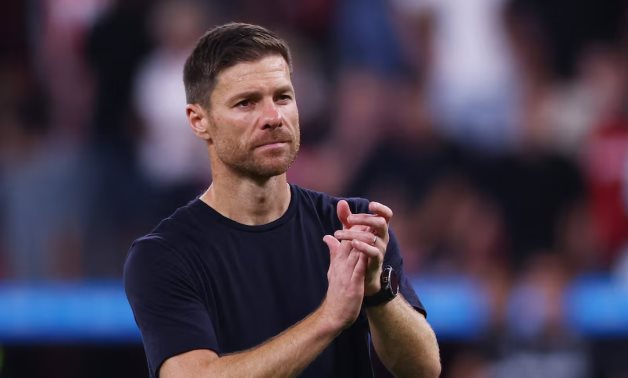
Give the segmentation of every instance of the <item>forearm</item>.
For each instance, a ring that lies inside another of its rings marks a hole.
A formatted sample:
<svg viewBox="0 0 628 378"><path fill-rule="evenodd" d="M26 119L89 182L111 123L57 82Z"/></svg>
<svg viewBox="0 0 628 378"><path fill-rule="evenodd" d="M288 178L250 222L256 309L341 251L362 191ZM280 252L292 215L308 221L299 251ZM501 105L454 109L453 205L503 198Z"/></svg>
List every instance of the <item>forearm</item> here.
<svg viewBox="0 0 628 378"><path fill-rule="evenodd" d="M293 377L299 375L341 332L352 324L359 315L364 289L364 274L366 270L367 258L357 251L353 251L348 243L341 243L330 235L325 235L323 239L330 249L330 267L327 274L329 284L326 296L320 307L304 319L290 328L260 345L245 351L219 357L211 350L196 350L168 359L162 366L160 370L162 378L215 377Z"/></svg>
<svg viewBox="0 0 628 378"><path fill-rule="evenodd" d="M368 308L367 313L374 347L382 363L397 377L437 377L440 373L440 361L437 341L433 331L423 316L410 306L399 294L395 299L383 305Z"/></svg>
<svg viewBox="0 0 628 378"><path fill-rule="evenodd" d="M341 331L325 317L322 312L317 310L300 322L275 337L256 347L245 351L223 356L223 357L213 360L207 367L201 377L296 377L329 345Z"/></svg>

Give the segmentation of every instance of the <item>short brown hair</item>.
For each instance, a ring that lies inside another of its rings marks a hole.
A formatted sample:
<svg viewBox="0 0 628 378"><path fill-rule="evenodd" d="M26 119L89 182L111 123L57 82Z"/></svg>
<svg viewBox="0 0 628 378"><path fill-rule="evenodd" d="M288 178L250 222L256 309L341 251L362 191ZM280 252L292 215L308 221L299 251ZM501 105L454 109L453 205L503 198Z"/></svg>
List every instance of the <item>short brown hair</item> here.
<svg viewBox="0 0 628 378"><path fill-rule="evenodd" d="M291 57L288 45L285 41L269 30L260 26L242 23L228 23L211 29L202 36L186 61L184 68L183 78L186 94L187 103L197 103L203 105L209 105L209 95L215 84L216 78L221 71L242 62L254 62L266 56L276 54L280 55L284 58L291 70Z"/></svg>

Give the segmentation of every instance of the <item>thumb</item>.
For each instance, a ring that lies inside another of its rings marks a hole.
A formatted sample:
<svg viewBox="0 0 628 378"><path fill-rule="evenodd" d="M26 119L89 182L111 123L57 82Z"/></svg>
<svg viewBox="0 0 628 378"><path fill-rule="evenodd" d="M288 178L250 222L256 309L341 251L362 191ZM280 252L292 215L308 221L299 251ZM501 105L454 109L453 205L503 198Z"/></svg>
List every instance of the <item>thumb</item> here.
<svg viewBox="0 0 628 378"><path fill-rule="evenodd" d="M352 213L349 206L347 201L345 200L340 200L337 205L337 215L340 221L345 229L349 229L350 227L348 220L349 215L353 214Z"/></svg>

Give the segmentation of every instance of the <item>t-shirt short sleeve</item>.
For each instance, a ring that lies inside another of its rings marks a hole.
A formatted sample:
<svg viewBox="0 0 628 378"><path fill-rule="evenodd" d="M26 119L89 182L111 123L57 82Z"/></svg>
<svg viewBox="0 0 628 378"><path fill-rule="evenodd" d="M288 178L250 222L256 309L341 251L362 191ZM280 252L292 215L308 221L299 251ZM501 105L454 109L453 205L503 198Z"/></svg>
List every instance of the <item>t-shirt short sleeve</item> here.
<svg viewBox="0 0 628 378"><path fill-rule="evenodd" d="M399 292L410 305L425 316L427 316L427 313L422 303L419 299L403 269L403 260L401 256L398 242L394 232L392 229L389 230L390 238L386 254L384 258L384 265L391 265L399 277Z"/></svg>
<svg viewBox="0 0 628 378"><path fill-rule="evenodd" d="M134 243L130 250L124 268L124 284L127 297L131 306L143 340L151 377L157 377L161 366L168 358L189 351L199 349L210 349L218 352L217 340L212 322L205 307L200 299L191 275L182 259L157 237L141 239Z"/></svg>

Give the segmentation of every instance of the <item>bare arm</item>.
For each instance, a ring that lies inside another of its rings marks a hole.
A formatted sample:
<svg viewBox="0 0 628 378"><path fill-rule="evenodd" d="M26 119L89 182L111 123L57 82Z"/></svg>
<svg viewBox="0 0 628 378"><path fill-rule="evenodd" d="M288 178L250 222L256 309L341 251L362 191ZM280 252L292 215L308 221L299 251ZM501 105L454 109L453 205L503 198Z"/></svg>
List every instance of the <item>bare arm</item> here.
<svg viewBox="0 0 628 378"><path fill-rule="evenodd" d="M365 255L351 248L351 244L347 242L341 243L328 234L324 239L330 250L330 267L328 273L329 286L326 297L320 307L300 322L273 338L258 346L248 350L219 357L215 352L208 350L196 350L178 355L166 360L160 369L160 378L197 377L293 377L298 375L328 346L341 331L351 325L359 314L364 291L364 281L367 259Z"/></svg>
<svg viewBox="0 0 628 378"><path fill-rule="evenodd" d="M201 377L290 377L296 376L315 359L336 336L339 331L326 316L323 309L319 309L303 320L274 338L252 349L245 351L220 357L215 352L208 350L196 350L170 358L163 364L160 370L160 377L166 378Z"/></svg>
<svg viewBox="0 0 628 378"><path fill-rule="evenodd" d="M399 294L394 300L382 305L368 308L367 312L373 344L378 355L386 367L397 377L438 377L440 373L440 363L438 345L433 331L423 315L419 313L406 302Z"/></svg>

